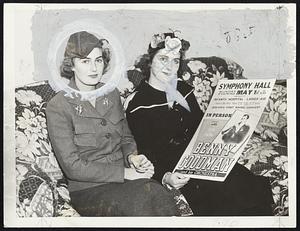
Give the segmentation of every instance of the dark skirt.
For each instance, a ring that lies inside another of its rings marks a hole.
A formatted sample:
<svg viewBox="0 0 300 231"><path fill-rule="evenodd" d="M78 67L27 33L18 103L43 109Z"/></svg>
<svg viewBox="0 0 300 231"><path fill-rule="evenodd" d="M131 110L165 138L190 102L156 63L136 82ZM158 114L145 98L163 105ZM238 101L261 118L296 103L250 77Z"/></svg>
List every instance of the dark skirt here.
<svg viewBox="0 0 300 231"><path fill-rule="evenodd" d="M172 194L165 189L162 185L155 181L150 179L139 179L130 181L127 180L123 183L111 183L70 193L71 203L81 216L88 216L92 217L99 216L170 216L179 215L176 206L175 201Z"/></svg>
<svg viewBox="0 0 300 231"><path fill-rule="evenodd" d="M255 175L243 166L236 164L227 178L224 182L218 182L194 179L192 179L180 190L186 198L190 205L195 216L272 216L272 210L273 198L269 179L265 177Z"/></svg>

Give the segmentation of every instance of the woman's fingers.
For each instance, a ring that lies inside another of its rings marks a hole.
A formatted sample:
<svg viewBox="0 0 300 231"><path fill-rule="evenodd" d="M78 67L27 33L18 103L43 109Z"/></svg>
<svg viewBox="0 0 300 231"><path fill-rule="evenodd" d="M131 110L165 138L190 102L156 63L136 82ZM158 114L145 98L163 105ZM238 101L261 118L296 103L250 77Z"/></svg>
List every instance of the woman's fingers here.
<svg viewBox="0 0 300 231"><path fill-rule="evenodd" d="M181 188L188 183L188 179L187 181L182 182L178 182L173 186L177 189L180 189Z"/></svg>
<svg viewBox="0 0 300 231"><path fill-rule="evenodd" d="M154 174L154 170L148 170L147 172L153 175Z"/></svg>
<svg viewBox="0 0 300 231"><path fill-rule="evenodd" d="M154 173L154 170L150 169L146 171L145 174L150 174L152 177Z"/></svg>
<svg viewBox="0 0 300 231"><path fill-rule="evenodd" d="M145 167L149 167L153 164L148 160L146 161L142 163L141 162L141 166Z"/></svg>
<svg viewBox="0 0 300 231"><path fill-rule="evenodd" d="M188 180L191 178L181 173L174 173L174 175L179 179L184 180Z"/></svg>
<svg viewBox="0 0 300 231"><path fill-rule="evenodd" d="M141 169L147 169L145 170L149 169L154 168L151 162L146 162L148 163L139 166L138 168Z"/></svg>
<svg viewBox="0 0 300 231"><path fill-rule="evenodd" d="M150 161L150 164L148 164L145 166L141 166L135 169L138 171L143 172L150 170L154 172L154 167L152 163Z"/></svg>
<svg viewBox="0 0 300 231"><path fill-rule="evenodd" d="M132 157L131 158L132 163L136 169L140 171L140 172L145 171L145 169L151 168L152 164L151 161L148 160L146 156L142 155L136 155Z"/></svg>
<svg viewBox="0 0 300 231"><path fill-rule="evenodd" d="M187 178L185 179L177 179L176 182L178 184L185 184L190 180Z"/></svg>
<svg viewBox="0 0 300 231"><path fill-rule="evenodd" d="M147 168L151 166L152 165L151 161L150 161L143 155L139 155L140 159L139 158L140 163L139 163L141 167Z"/></svg>
<svg viewBox="0 0 300 231"><path fill-rule="evenodd" d="M124 171L124 178L129 180L133 180L142 178L146 178L150 179L153 176L154 172L153 170L149 170L144 172L139 172L135 169L129 168L125 168Z"/></svg>
<svg viewBox="0 0 300 231"><path fill-rule="evenodd" d="M146 164L149 160L143 155L138 155L139 159L141 165Z"/></svg>
<svg viewBox="0 0 300 231"><path fill-rule="evenodd" d="M183 188L182 187L186 184L176 184L173 186L177 189Z"/></svg>
<svg viewBox="0 0 300 231"><path fill-rule="evenodd" d="M174 183L177 185L178 184L186 184L189 180L191 178L184 176L186 175L180 174L181 175L177 174L176 174L174 179Z"/></svg>
<svg viewBox="0 0 300 231"><path fill-rule="evenodd" d="M130 164L130 168L136 169L135 168L134 164Z"/></svg>

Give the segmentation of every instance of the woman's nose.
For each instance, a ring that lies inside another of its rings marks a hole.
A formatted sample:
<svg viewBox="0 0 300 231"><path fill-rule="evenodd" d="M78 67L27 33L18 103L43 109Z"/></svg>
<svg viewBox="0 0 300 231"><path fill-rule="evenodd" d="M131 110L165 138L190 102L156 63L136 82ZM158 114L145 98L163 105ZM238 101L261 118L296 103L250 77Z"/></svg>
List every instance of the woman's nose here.
<svg viewBox="0 0 300 231"><path fill-rule="evenodd" d="M91 71L95 72L97 70L96 63L95 62L91 62Z"/></svg>
<svg viewBox="0 0 300 231"><path fill-rule="evenodd" d="M172 68L172 62L169 61L165 63L164 68L170 71Z"/></svg>

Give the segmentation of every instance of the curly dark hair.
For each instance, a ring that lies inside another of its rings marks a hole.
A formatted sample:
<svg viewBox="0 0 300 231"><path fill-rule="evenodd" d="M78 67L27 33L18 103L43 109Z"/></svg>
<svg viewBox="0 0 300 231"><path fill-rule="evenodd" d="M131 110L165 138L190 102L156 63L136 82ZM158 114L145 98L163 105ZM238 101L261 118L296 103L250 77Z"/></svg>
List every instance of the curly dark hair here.
<svg viewBox="0 0 300 231"><path fill-rule="evenodd" d="M74 73L72 70L73 66L74 68L74 63L73 61L75 57L70 57L65 55L65 56L60 66L60 72L61 76L65 78L70 79L74 77ZM111 53L109 49L107 48L103 49L103 41L108 41L104 39L100 39L99 41L99 45L95 46L96 47L100 48L102 51L102 56L104 64L104 67L103 74L107 72L109 68L109 64L111 57Z"/></svg>
<svg viewBox="0 0 300 231"><path fill-rule="evenodd" d="M135 68L139 68L144 76L145 80L148 80L150 76L150 72L151 68L152 60L159 50L165 48L165 42L163 41L159 43L158 43L156 48L151 47L151 44L149 44L147 54L143 54L135 64L134 63ZM190 45L191 44L187 41L183 39L181 39L181 48L179 52L180 52L180 63L179 68L177 73L179 77L180 76L182 75L182 67L181 69L183 62L181 61L185 58L185 54L188 49L189 49ZM172 38L176 38L175 34L173 33L164 33L165 37L169 36Z"/></svg>
<svg viewBox="0 0 300 231"><path fill-rule="evenodd" d="M246 115L247 119L249 119L250 115L249 117L249 114L244 114L243 117L245 117Z"/></svg>

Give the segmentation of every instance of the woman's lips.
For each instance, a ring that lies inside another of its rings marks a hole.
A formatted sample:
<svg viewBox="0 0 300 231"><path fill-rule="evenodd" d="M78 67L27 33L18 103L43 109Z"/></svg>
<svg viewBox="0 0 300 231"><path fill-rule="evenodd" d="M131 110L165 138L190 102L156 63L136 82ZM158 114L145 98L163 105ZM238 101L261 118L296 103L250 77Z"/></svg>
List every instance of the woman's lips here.
<svg viewBox="0 0 300 231"><path fill-rule="evenodd" d="M94 78L95 78L99 75L95 74L91 74L93 75L89 75L89 77Z"/></svg>

